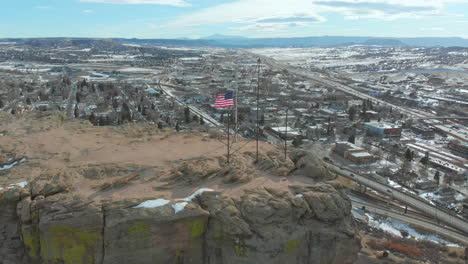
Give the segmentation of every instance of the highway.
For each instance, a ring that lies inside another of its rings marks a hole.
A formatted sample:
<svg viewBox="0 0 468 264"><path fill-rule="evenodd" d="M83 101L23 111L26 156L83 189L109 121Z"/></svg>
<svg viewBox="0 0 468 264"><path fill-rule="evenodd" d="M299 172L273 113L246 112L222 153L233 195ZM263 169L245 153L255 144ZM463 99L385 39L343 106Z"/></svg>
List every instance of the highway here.
<svg viewBox="0 0 468 264"><path fill-rule="evenodd" d="M367 100L394 108L405 114L417 118L421 118L432 117L435 115L415 109L408 109L398 106L392 104L358 91L351 87L332 80L323 78L319 76L319 74L300 69L295 68L291 66L280 63L273 59L265 56L248 52L244 52L252 56L261 58L262 62L269 65L270 67L288 71L295 74L307 79L310 79L317 82L322 83L342 91L346 93L357 97L363 99Z"/></svg>
<svg viewBox="0 0 468 264"><path fill-rule="evenodd" d="M468 234L468 222L464 219L448 210L431 205L429 202L417 196L406 193L396 189L389 185L381 183L369 178L357 174L341 168L333 164L327 163L327 167L333 172L353 180L363 185L392 197L394 199L400 201L400 202L416 209L437 220L466 234Z"/></svg>

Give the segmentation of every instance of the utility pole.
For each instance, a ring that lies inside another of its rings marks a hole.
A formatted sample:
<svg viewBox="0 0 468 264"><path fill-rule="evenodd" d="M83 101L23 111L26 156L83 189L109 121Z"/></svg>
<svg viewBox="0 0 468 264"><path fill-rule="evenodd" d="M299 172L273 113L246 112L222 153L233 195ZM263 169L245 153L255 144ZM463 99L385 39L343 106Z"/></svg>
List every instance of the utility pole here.
<svg viewBox="0 0 468 264"><path fill-rule="evenodd" d="M259 124L259 101L260 93L259 95L260 83L260 64L261 62L260 57L257 62L258 62L257 83L257 93L256 112L256 133L257 131L256 140L256 161L258 164L259 156L259 131L260 133Z"/></svg>
<svg viewBox="0 0 468 264"><path fill-rule="evenodd" d="M288 123L288 107L286 110L285 128L285 137L284 146L285 144L284 153L284 157L286 161L287 157L287 139Z"/></svg>

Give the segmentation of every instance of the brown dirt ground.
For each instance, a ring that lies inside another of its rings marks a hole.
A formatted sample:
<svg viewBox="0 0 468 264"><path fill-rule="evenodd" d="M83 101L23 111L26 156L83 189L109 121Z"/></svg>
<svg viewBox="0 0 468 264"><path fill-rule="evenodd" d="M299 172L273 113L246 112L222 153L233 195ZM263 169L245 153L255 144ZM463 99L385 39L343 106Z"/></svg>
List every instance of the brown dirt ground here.
<svg viewBox="0 0 468 264"><path fill-rule="evenodd" d="M256 170L251 180L243 183L226 184L218 177L205 180L198 185L183 185L168 189L159 189L172 174L175 168L185 161L195 164L201 160L211 160L203 164L206 170L225 167L226 142L207 133L197 132L185 132L177 133L171 129L160 130L155 126L143 124L130 124L118 127L95 127L86 121L64 121L60 115L47 116L43 117L30 114L20 117L0 116L1 131L6 136L0 136L0 149L17 157L27 157L28 161L12 168L6 176L0 176L0 186L23 181L31 181L41 175L50 180L54 174L63 173L68 175L65 182L72 185L75 193L95 200L148 199L164 198L171 199L186 197L199 188L209 188L220 191L227 195L241 195L244 189L262 186L286 186L290 184L305 183L310 180L301 176L287 177L280 177L264 171ZM238 162L247 163L242 167L250 167L249 164L253 164L253 158L247 158L242 153L255 153L256 147L255 141L241 138L233 147L234 150L243 147L234 158ZM125 173L116 173L102 177L84 177L82 172L97 165L109 168L131 168ZM132 173L139 173L138 177L116 187L100 189L101 185L114 183ZM281 151L277 146L260 142L260 152Z"/></svg>

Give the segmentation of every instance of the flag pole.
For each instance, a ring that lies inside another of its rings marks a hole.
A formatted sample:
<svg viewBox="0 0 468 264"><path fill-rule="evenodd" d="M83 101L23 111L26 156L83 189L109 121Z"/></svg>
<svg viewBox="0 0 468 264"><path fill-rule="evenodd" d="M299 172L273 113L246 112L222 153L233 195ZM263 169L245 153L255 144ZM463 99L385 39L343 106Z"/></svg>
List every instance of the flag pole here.
<svg viewBox="0 0 468 264"><path fill-rule="evenodd" d="M259 98L260 80L260 65L261 61L259 57L258 61L257 84L257 93L256 112L256 128L257 132L256 139L256 161L258 164L259 156L259 131L260 133L259 124Z"/></svg>
<svg viewBox="0 0 468 264"><path fill-rule="evenodd" d="M288 124L288 108L286 108L286 112L285 127L285 140L284 144L285 144L284 153L285 161L287 158L287 140L288 136L287 138Z"/></svg>
<svg viewBox="0 0 468 264"><path fill-rule="evenodd" d="M238 125L238 110L237 106L238 102L238 86L236 86L235 99L235 126L234 143L238 142L237 141Z"/></svg>
<svg viewBox="0 0 468 264"><path fill-rule="evenodd" d="M228 119L227 136L227 162L229 165L230 161L230 118L231 120L230 116L230 112L228 109Z"/></svg>

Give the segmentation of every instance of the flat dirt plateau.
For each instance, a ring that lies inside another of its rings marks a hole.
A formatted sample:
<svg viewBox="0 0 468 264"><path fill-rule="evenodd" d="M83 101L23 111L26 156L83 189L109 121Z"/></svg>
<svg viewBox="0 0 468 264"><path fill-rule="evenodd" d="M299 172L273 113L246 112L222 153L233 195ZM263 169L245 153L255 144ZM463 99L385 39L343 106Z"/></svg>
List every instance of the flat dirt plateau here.
<svg viewBox="0 0 468 264"><path fill-rule="evenodd" d="M13 184L36 182L59 184L74 194L97 202L107 200L117 201L130 199L135 201L158 198L172 200L189 195L200 188L210 188L228 195L241 195L244 189L260 186L267 187L286 187L292 184L313 183L311 178L290 173L296 167L290 159L285 160L281 149L272 145L260 142L260 153L259 162L255 163L256 141L240 138L231 148L232 153L230 166L226 162L226 136L213 128L201 128L200 131L176 132L170 128L158 129L156 125L142 124L130 124L114 127L94 127L87 121L66 121L60 113L29 113L21 115L0 114L0 169L0 188L6 189Z"/></svg>

